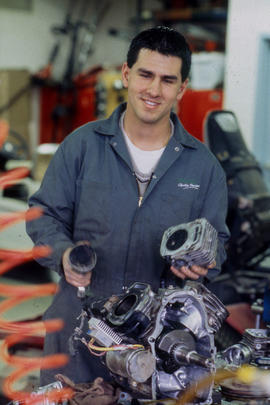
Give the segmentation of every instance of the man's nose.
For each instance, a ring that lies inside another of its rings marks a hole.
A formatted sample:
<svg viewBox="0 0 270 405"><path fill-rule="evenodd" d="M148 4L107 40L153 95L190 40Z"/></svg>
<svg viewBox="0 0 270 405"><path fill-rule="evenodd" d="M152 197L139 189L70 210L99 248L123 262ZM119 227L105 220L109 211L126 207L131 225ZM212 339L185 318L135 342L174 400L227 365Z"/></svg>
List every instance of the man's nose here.
<svg viewBox="0 0 270 405"><path fill-rule="evenodd" d="M158 78L156 78L152 80L150 85L148 89L150 95L154 97L156 97L160 95L160 82Z"/></svg>

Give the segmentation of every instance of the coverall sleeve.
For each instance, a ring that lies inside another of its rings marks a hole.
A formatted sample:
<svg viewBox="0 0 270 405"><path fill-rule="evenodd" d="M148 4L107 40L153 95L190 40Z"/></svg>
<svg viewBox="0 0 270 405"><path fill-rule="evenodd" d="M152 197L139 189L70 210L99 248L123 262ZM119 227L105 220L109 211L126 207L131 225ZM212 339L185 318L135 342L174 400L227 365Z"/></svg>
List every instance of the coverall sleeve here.
<svg viewBox="0 0 270 405"><path fill-rule="evenodd" d="M201 216L207 219L218 232L218 246L216 260L216 266L214 269L210 269L207 276L208 279L211 279L218 275L221 269L221 265L226 259L225 243L230 238L230 233L226 224L227 209L228 203L227 186L225 173L223 171L219 166L215 166L212 173L212 176L209 182L207 191L202 210Z"/></svg>
<svg viewBox="0 0 270 405"><path fill-rule="evenodd" d="M61 144L53 158L45 174L39 190L29 199L29 207L37 206L41 207L43 211L43 215L39 219L27 222L26 227L27 232L33 241L35 245L47 245L51 247L52 251L50 256L37 260L40 264L56 271L60 274L62 273L62 257L63 253L68 247L73 246L73 234L72 227L76 177L75 174L74 159L68 158L63 152L63 144Z"/></svg>

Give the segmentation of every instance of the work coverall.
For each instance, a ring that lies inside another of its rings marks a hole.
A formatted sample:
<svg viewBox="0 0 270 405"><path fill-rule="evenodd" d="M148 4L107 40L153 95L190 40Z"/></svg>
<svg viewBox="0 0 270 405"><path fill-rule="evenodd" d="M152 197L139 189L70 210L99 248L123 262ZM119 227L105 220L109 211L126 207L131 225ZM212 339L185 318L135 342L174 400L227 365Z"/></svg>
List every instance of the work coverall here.
<svg viewBox="0 0 270 405"><path fill-rule="evenodd" d="M209 278L214 277L225 258L224 243L229 236L225 221L227 206L227 191L225 175L218 162L205 145L187 133L174 113L170 114L174 125L174 133L167 145L154 172L140 205L138 187L127 148L119 126L120 117L125 108L125 104L121 104L109 119L89 123L76 130L63 141L52 160L42 182L40 189L30 199L30 206L42 206L44 214L39 220L27 222L27 231L36 245L50 245L53 250L51 256L38 261L43 265L58 272L61 277L59 290L43 319L62 318L66 325L61 332L46 335L44 353L68 352L68 340L77 323L76 318L80 313L82 304L77 296L77 289L66 282L61 265L62 253L77 241L89 240L97 255L97 263L92 275L91 284L91 294L99 298L121 293L135 281L149 283L155 292L159 288L162 275L167 266L159 251L163 232L169 227L204 217L217 229L219 241L216 269L209 270ZM109 376L99 367L100 361L90 354L82 343L79 352L61 372L68 376L76 382L92 381L97 375ZM41 373L41 386L54 381L55 370L48 370Z"/></svg>

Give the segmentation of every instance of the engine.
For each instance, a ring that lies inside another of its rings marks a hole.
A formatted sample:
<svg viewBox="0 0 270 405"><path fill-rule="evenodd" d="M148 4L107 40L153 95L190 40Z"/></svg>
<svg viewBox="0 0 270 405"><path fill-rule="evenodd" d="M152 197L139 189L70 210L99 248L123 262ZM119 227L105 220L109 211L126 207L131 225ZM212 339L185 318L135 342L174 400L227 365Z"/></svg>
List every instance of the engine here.
<svg viewBox="0 0 270 405"><path fill-rule="evenodd" d="M270 368L270 335L268 329L246 329L240 342L231 346L222 352L221 356L231 365L240 366L243 364L254 364L261 367L266 368Z"/></svg>
<svg viewBox="0 0 270 405"><path fill-rule="evenodd" d="M228 314L222 303L202 284L188 281L183 289L175 288L160 289L157 294L152 291L149 285L141 283L135 283L124 294L97 301L91 304L88 311L89 338L84 342L92 354L103 353L103 360L116 382L133 396L139 398L177 398L182 392L205 376L215 371L215 358L216 350L213 337ZM197 392L196 402L202 404L210 404L212 400L212 385L203 390Z"/></svg>

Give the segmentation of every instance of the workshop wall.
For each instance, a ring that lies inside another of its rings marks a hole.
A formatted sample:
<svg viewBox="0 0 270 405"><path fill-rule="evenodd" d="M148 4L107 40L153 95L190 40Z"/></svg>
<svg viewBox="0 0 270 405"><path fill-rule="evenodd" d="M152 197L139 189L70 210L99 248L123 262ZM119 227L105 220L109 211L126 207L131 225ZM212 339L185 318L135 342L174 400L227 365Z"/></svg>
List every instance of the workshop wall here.
<svg viewBox="0 0 270 405"><path fill-rule="evenodd" d="M66 6L68 0L48 0L44 1L40 0L34 0L31 11L12 10L4 8L0 9L0 68L26 68L33 72L44 66L48 60L48 56L52 46L54 38L50 30L51 25L55 25L62 22L63 14L63 10Z"/></svg>
<svg viewBox="0 0 270 405"><path fill-rule="evenodd" d="M261 36L266 34L270 35L270 4L269 0L230 0L227 31L226 50L225 91L225 108L232 110L236 113L238 119L244 136L250 148L253 149L256 139L256 129L254 125L256 106L258 74L260 70L259 62L259 44Z"/></svg>
<svg viewBox="0 0 270 405"><path fill-rule="evenodd" d="M34 0L32 10L28 12L19 10L19 11L2 8L0 10L0 69L5 68L26 68L33 72L35 72L47 64L51 50L56 41L56 37L51 31L51 27L63 24L70 0ZM130 24L130 19L136 16L136 4L135 0L124 1L118 0L107 1L108 6L97 28L94 38L94 51L87 62L89 66L96 64L121 64L125 57L129 39L134 35L134 29ZM68 39L64 39L61 44L61 50L55 66L54 76L60 76L65 64L70 44ZM90 22L96 11L100 9L107 2L99 0L89 1L90 9L85 17L84 21ZM160 3L156 0L148 0L144 2L144 9L155 9L160 8ZM113 28L117 29L119 33L119 37L113 36L108 34L108 28ZM74 2L74 19L78 18L79 7L77 7L79 2Z"/></svg>
<svg viewBox="0 0 270 405"><path fill-rule="evenodd" d="M0 72L4 71L5 75L13 75L13 69L32 73L36 73L46 66L56 42L60 39L60 49L53 65L51 78L61 81L66 71L72 46L71 35L59 35L52 31L52 27L58 27L63 26L66 19L67 12L72 9L71 21L74 25L79 19L88 24L93 23L95 16L101 11L99 20L93 35L93 50L83 67L83 70L96 65L110 66L121 65L125 59L129 41L140 28L131 22L136 20L137 6L136 0L89 0L88 3L84 1L58 0L33 0L31 9L26 11L0 7ZM16 127L7 114L1 116L9 121L11 127L24 135L29 145L30 156L33 157L39 143L40 133L40 93L34 87L31 96L27 93L29 104L31 101L31 120L24 120L22 129L21 117L17 118ZM156 0L144 0L144 10L160 9L160 2ZM5 97L0 98L0 106L4 105L12 94L6 92ZM18 84L14 92L25 86L25 81ZM115 35L108 34L111 27ZM81 30L80 34L85 35L86 31ZM82 13L84 3L86 12ZM0 76L0 86L3 81Z"/></svg>

